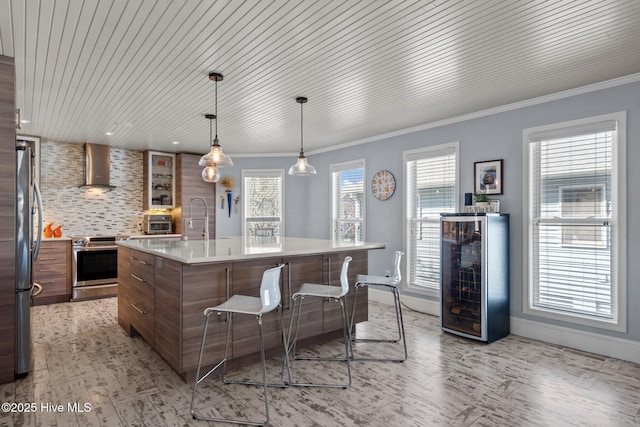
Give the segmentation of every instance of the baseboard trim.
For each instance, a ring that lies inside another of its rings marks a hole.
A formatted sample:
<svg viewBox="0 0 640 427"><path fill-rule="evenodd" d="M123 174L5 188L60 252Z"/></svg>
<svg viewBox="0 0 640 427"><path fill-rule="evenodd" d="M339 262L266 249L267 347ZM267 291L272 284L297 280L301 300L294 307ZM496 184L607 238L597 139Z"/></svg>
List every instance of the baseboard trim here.
<svg viewBox="0 0 640 427"><path fill-rule="evenodd" d="M517 335L559 345L606 356L620 359L636 363L640 363L640 342L583 331L521 318L511 317L511 333Z"/></svg>
<svg viewBox="0 0 640 427"><path fill-rule="evenodd" d="M515 317L510 317L510 329L512 334L541 341L628 361L640 364L640 342L559 326ZM439 317L439 302L405 295L401 295L401 301L412 309ZM369 300L384 304L393 305L393 298L391 292L369 288Z"/></svg>
<svg viewBox="0 0 640 427"><path fill-rule="evenodd" d="M438 316L440 315L439 302L422 298L414 297L406 295L400 295L401 302L411 309L431 315ZM369 287L368 292L369 300L385 304L392 305L394 304L392 292L388 291L376 289Z"/></svg>

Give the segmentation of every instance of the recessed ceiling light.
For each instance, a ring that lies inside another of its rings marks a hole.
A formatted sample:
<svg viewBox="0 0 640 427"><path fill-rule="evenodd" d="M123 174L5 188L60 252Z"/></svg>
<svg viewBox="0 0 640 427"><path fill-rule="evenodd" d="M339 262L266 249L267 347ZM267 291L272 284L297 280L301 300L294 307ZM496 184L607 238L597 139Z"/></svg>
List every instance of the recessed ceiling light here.
<svg viewBox="0 0 640 427"><path fill-rule="evenodd" d="M27 124L31 123L31 121L26 119L21 119L20 122L22 124Z"/></svg>
<svg viewBox="0 0 640 427"><path fill-rule="evenodd" d="M105 135L109 136L113 135L113 132L107 131L109 132L105 132Z"/></svg>
<svg viewBox="0 0 640 427"><path fill-rule="evenodd" d="M178 145L182 143L179 141L172 141L173 146L174 145Z"/></svg>

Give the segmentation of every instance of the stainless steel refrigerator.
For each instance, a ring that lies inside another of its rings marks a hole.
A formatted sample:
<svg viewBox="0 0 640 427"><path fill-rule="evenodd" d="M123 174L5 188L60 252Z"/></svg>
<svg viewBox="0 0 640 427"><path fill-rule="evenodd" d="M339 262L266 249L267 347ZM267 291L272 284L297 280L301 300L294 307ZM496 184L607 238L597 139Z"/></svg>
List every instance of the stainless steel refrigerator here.
<svg viewBox="0 0 640 427"><path fill-rule="evenodd" d="M32 142L27 140L17 140L16 145L16 299L15 372L17 377L26 375L29 371L31 360L31 297L34 286L32 282L32 261L37 258L41 241L42 219L42 205L39 189L34 174L34 159ZM34 230L36 216L38 222Z"/></svg>

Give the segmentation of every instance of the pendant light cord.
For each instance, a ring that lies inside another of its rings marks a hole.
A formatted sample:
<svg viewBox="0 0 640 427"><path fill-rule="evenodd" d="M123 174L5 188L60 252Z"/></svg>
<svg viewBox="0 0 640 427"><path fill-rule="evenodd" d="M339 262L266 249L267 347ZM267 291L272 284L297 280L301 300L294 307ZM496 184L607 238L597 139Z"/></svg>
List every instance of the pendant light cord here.
<svg viewBox="0 0 640 427"><path fill-rule="evenodd" d="M301 107L301 149L300 156L302 156L304 155L303 148L303 103L300 103Z"/></svg>
<svg viewBox="0 0 640 427"><path fill-rule="evenodd" d="M218 136L217 133L217 114L218 116L217 109L217 95L218 97L217 90L217 86L218 80L216 77L215 84L215 119L216 125L215 124L216 129L215 136L216 140Z"/></svg>

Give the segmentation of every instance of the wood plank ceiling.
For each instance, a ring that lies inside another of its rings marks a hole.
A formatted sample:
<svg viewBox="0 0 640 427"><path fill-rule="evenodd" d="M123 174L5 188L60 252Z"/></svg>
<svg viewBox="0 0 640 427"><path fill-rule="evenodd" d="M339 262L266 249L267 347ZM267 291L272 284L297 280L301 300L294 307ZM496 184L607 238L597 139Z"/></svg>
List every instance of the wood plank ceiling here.
<svg viewBox="0 0 640 427"><path fill-rule="evenodd" d="M218 85L218 127L221 144L228 154L296 153L300 142L300 107L295 96L309 97L304 107L305 149L310 152L468 113L640 72L640 0L568 1L439 1L356 1L122 0L0 0L0 54L16 58L17 105L29 121L20 132L62 142L92 142L132 149L150 149L204 153L209 147L209 122L203 116L214 111L214 84L207 77L214 70L226 76Z"/></svg>

